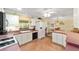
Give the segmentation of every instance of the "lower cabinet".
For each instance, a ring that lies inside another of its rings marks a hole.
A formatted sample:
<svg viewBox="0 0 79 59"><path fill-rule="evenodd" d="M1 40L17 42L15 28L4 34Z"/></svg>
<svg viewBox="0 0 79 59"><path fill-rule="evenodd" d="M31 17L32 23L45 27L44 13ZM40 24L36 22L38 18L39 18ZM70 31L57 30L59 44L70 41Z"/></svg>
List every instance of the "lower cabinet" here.
<svg viewBox="0 0 79 59"><path fill-rule="evenodd" d="M15 36L16 40L18 41L19 45L22 45L28 42L32 41L32 33L30 32L26 32L28 33L24 33L16 35Z"/></svg>
<svg viewBox="0 0 79 59"><path fill-rule="evenodd" d="M66 47L66 35L61 33L52 33L52 41L65 47Z"/></svg>

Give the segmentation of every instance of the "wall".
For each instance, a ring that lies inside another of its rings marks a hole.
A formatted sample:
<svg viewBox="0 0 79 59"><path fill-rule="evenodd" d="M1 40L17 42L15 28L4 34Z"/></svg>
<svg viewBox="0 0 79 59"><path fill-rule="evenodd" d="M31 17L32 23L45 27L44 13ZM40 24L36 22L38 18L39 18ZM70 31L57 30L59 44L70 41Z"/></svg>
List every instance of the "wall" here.
<svg viewBox="0 0 79 59"><path fill-rule="evenodd" d="M60 29L66 31L70 31L74 28L73 17L67 17L63 18L59 17L59 18L48 19L44 19L43 22L46 24L48 32L51 32L51 29L58 27L60 27ZM56 21L60 21L59 22L63 21L64 25L62 25L56 22ZM54 25L53 26L53 24L54 24Z"/></svg>
<svg viewBox="0 0 79 59"><path fill-rule="evenodd" d="M4 9L2 8L0 8L0 11L3 12L4 12Z"/></svg>
<svg viewBox="0 0 79 59"><path fill-rule="evenodd" d="M55 22L55 26L57 27L60 27L60 29L65 31L69 31L73 29L73 17L69 18L65 18L61 19L58 18ZM61 21L63 24L60 24ZM59 23L56 22L59 21Z"/></svg>
<svg viewBox="0 0 79 59"><path fill-rule="evenodd" d="M68 31L72 30L74 26L73 21L73 17L69 18L62 18L50 19L45 19L44 23L45 22L46 22L48 30L48 32L51 32L51 29L55 28L60 27L61 30ZM62 25L56 22L59 21L59 22L63 21L64 25ZM54 25L53 26L53 24L54 24Z"/></svg>
<svg viewBox="0 0 79 59"><path fill-rule="evenodd" d="M72 30L73 28L73 20L71 19L66 19L68 20L63 20L64 25L59 25L61 29L61 30L68 31Z"/></svg>
<svg viewBox="0 0 79 59"><path fill-rule="evenodd" d="M7 14L6 12L6 18L7 22L8 22L6 27L7 31L12 31L19 30L19 16L17 15Z"/></svg>
<svg viewBox="0 0 79 59"><path fill-rule="evenodd" d="M74 28L79 28L79 8L75 8L74 11Z"/></svg>
<svg viewBox="0 0 79 59"><path fill-rule="evenodd" d="M45 27L47 27L47 33L51 32L52 25L51 27L51 25L53 21L52 20L47 18L43 18L43 20L42 20L44 23Z"/></svg>

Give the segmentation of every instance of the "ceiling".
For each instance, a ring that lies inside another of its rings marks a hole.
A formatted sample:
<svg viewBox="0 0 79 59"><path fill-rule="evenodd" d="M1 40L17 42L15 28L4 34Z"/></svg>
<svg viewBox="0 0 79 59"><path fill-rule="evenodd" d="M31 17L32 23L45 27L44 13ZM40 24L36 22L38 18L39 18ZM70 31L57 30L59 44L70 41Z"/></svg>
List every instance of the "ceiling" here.
<svg viewBox="0 0 79 59"><path fill-rule="evenodd" d="M7 10L8 11L12 11L10 12L14 11L18 12L19 11L26 15L33 17L43 17L45 13L47 13L52 12L50 16L50 18L57 17L57 16L62 17L69 16L67 17L73 16L73 8L23 8L20 10L16 8L5 8L5 12Z"/></svg>

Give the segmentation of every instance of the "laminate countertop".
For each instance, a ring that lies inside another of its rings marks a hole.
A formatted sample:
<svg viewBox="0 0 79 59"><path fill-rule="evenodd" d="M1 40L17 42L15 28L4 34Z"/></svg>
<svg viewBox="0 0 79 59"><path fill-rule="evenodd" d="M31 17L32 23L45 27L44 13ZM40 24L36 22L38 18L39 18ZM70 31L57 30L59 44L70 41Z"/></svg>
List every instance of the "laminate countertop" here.
<svg viewBox="0 0 79 59"><path fill-rule="evenodd" d="M4 38L14 37L12 36L17 35L25 33L29 33L32 32L30 33L39 32L37 30L33 30L27 31L28 30L24 31L20 31L8 32L7 34L1 35L0 34L0 39L6 39Z"/></svg>
<svg viewBox="0 0 79 59"><path fill-rule="evenodd" d="M15 36L12 34L8 33L4 35L0 35L0 40L3 39Z"/></svg>
<svg viewBox="0 0 79 59"><path fill-rule="evenodd" d="M11 34L16 35L26 33L30 33L39 32L36 30L27 30L25 31L20 31L8 32Z"/></svg>
<svg viewBox="0 0 79 59"><path fill-rule="evenodd" d="M51 32L60 33L66 35L67 35L67 32L59 30L56 30Z"/></svg>

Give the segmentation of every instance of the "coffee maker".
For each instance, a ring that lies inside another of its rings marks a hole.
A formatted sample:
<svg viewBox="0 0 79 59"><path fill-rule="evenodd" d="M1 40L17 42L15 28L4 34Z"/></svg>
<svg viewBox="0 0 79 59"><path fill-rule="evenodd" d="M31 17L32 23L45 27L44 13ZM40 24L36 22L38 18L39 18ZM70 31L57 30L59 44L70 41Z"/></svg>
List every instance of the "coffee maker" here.
<svg viewBox="0 0 79 59"><path fill-rule="evenodd" d="M4 12L0 12L0 35L6 34L7 33L6 28L6 23L5 25L6 17Z"/></svg>

